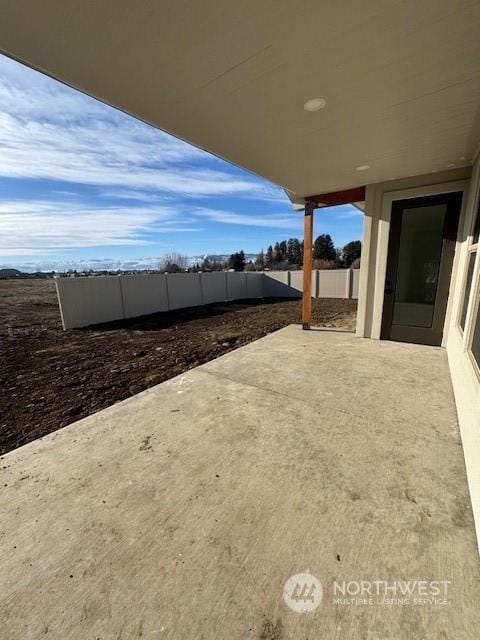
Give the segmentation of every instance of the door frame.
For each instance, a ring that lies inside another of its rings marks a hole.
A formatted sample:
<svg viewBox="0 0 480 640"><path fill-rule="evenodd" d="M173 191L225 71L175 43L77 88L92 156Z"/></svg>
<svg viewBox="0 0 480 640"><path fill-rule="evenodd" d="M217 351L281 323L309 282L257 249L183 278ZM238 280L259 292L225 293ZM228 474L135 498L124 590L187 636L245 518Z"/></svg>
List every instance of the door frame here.
<svg viewBox="0 0 480 640"><path fill-rule="evenodd" d="M369 277L374 279L374 284L372 310L372 320L370 337L374 339L380 339L381 333L388 252L391 214L391 209L393 201L461 191L463 195L454 259L450 284L450 292L448 300L442 342L443 347L446 341L446 333L445 329L449 324L451 315L454 289L459 260L459 243L461 237L466 208L467 194L471 179L463 179L448 181L447 182L386 191L382 195L380 217L376 219L377 228L376 243L372 248L376 254L374 266L375 273L370 273Z"/></svg>
<svg viewBox="0 0 480 640"><path fill-rule="evenodd" d="M464 194L462 191L458 191L410 198L403 198L392 202L391 213L398 212L398 216L391 220L387 258L385 289L388 281L391 281L392 289L388 298L384 291L381 338L385 339L431 345L440 346L443 336L454 258ZM416 208L426 207L436 204L446 204L446 208L442 237L439 269L431 327L426 327L411 325L394 325L393 321L395 298L395 290L398 268L398 263L400 248L403 211L411 207Z"/></svg>

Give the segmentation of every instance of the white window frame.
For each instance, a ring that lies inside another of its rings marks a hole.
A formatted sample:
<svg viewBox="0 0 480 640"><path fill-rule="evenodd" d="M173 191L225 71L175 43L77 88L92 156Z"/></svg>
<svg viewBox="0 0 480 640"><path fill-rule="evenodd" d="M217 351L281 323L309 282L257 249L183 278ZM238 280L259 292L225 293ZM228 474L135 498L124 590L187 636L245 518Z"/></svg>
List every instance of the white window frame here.
<svg viewBox="0 0 480 640"><path fill-rule="evenodd" d="M471 233L468 238L469 245L467 251L463 278L461 302L458 310L457 325L463 335L467 327L468 313L468 308L471 304L472 293L474 289L476 259L475 257L474 269L472 275L472 280L469 293L469 300L467 306L467 313L465 319L465 327L461 327L461 318L465 301L468 272L470 263L471 255L477 253L480 243L478 242L474 244L472 242L473 236ZM480 212L479 210L477 215L480 216ZM475 216L473 222L475 224Z"/></svg>
<svg viewBox="0 0 480 640"><path fill-rule="evenodd" d="M480 382L480 362L477 362L472 352L473 336L477 317L480 312L480 238L473 244L473 235L477 221L477 217L480 217L480 186L478 187L473 209L474 213L472 217L468 241L469 244L467 252L463 281L463 289L457 317L457 327L463 335L463 345L477 377ZM463 330L460 323L463 306L466 293L466 283L469 263L472 254L476 255L473 272L465 321L465 326Z"/></svg>
<svg viewBox="0 0 480 640"><path fill-rule="evenodd" d="M472 310L468 344L467 349L467 353L479 381L480 383L480 362L477 361L472 351L473 336L477 318L480 313L480 279L477 277L476 290L473 297L470 301L470 305L473 305ZM477 265L477 275L478 277L478 265L479 261L478 256L480 255L477 250L477 257L476 261Z"/></svg>

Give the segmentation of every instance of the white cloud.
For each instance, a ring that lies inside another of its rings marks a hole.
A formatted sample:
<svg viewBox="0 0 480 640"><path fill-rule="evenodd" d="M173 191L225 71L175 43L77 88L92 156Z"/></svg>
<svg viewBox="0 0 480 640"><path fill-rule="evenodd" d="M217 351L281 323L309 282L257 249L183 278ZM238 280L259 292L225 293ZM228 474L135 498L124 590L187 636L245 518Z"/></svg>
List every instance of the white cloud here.
<svg viewBox="0 0 480 640"><path fill-rule="evenodd" d="M145 245L152 243L152 234L199 231L202 220L237 225L298 229L301 220L293 213L270 213L270 207L281 202L288 211L288 202L281 189L239 170L210 155L0 55L0 177L27 180L27 191L18 197L18 187L4 181L13 195L0 200L0 256L43 256L77 248L104 246ZM265 215L251 215L199 207L195 200L228 197L232 199L255 199L269 202Z"/></svg>
<svg viewBox="0 0 480 640"><path fill-rule="evenodd" d="M79 270L115 270L119 269L126 270L132 270L153 269L158 268L163 258L157 255L157 257L129 258L84 258L56 260L47 257L36 260L22 261L16 261L16 268L24 272L47 271L63 271L76 269ZM0 268L5 265L0 264Z"/></svg>
<svg viewBox="0 0 480 640"><path fill-rule="evenodd" d="M179 216L176 209L166 206L120 208L110 207L101 208L72 203L71 201L39 201L21 202L0 202L0 256L14 256L39 255L62 249L78 247L137 245L152 244L149 234L185 232L197 231L196 227L186 226L190 219Z"/></svg>
<svg viewBox="0 0 480 640"><path fill-rule="evenodd" d="M120 188L110 188L102 189L99 195L103 198L118 200L136 201L146 203L151 203L172 202L172 197L153 192L142 191L142 190L127 189L119 187Z"/></svg>
<svg viewBox="0 0 480 640"><path fill-rule="evenodd" d="M20 119L10 114L1 113L0 118L0 176L12 178L39 178L83 184L102 186L118 186L124 188L153 190L164 193L185 196L206 196L234 194L259 195L265 191L264 187L252 181L212 169L190 168L180 161L178 153L164 145L165 152L162 159L152 157L152 149L162 146L154 143L138 139L129 127L105 127L93 122L89 127L77 126L66 129L50 123L38 122L22 123Z"/></svg>
<svg viewBox="0 0 480 640"><path fill-rule="evenodd" d="M233 212L206 208L196 208L193 213L201 217L220 223L260 227L273 227L281 229L300 229L303 221L301 216L293 211L291 213L272 215L259 215L241 214Z"/></svg>

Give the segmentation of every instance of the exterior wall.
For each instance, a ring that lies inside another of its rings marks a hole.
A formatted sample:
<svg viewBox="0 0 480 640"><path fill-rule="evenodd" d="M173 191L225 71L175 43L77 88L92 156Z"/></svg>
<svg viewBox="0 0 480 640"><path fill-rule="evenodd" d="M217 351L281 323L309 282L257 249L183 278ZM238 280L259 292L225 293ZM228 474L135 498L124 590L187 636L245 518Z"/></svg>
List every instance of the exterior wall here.
<svg viewBox="0 0 480 640"><path fill-rule="evenodd" d="M462 337L457 327L450 331L447 347L447 351L459 422L468 481L477 534L477 541L480 550L480 381L473 370L473 366L464 348Z"/></svg>
<svg viewBox="0 0 480 640"><path fill-rule="evenodd" d="M463 290L468 258L469 235L478 206L480 183L480 157L478 157L473 169L472 177L461 230L457 244L456 255L455 285L451 298L452 302L446 344L460 427L472 505L477 531L477 540L480 546L480 379L475 370L467 349L473 318L473 304L470 305L465 324L465 334L460 328L458 322L463 299ZM480 251L477 252L472 285L472 292L480 289Z"/></svg>

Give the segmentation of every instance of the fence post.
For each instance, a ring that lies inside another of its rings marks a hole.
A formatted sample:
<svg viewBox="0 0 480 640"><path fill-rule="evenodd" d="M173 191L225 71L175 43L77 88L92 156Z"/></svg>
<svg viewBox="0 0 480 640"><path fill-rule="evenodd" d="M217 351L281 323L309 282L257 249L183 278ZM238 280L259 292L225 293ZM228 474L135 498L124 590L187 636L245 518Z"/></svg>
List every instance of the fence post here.
<svg viewBox="0 0 480 640"><path fill-rule="evenodd" d="M125 305L123 287L122 285L124 276L122 275L118 275L119 280L120 294L123 318L126 319L125 309Z"/></svg>
<svg viewBox="0 0 480 640"><path fill-rule="evenodd" d="M348 300L349 299L351 298L352 290L352 271L349 267L346 271L347 271L346 276L346 287L345 296Z"/></svg>
<svg viewBox="0 0 480 640"><path fill-rule="evenodd" d="M200 293L201 305L204 305L204 301L203 282L203 277L202 279L203 273L197 273L197 275L199 279L199 285Z"/></svg>
<svg viewBox="0 0 480 640"><path fill-rule="evenodd" d="M167 306L167 310L170 310L171 308L170 302L169 283L169 274L167 273L165 273L166 292Z"/></svg>
<svg viewBox="0 0 480 640"><path fill-rule="evenodd" d="M320 270L316 269L314 272L314 282L313 289L312 293L314 298L318 298L320 297L319 292L319 286Z"/></svg>

